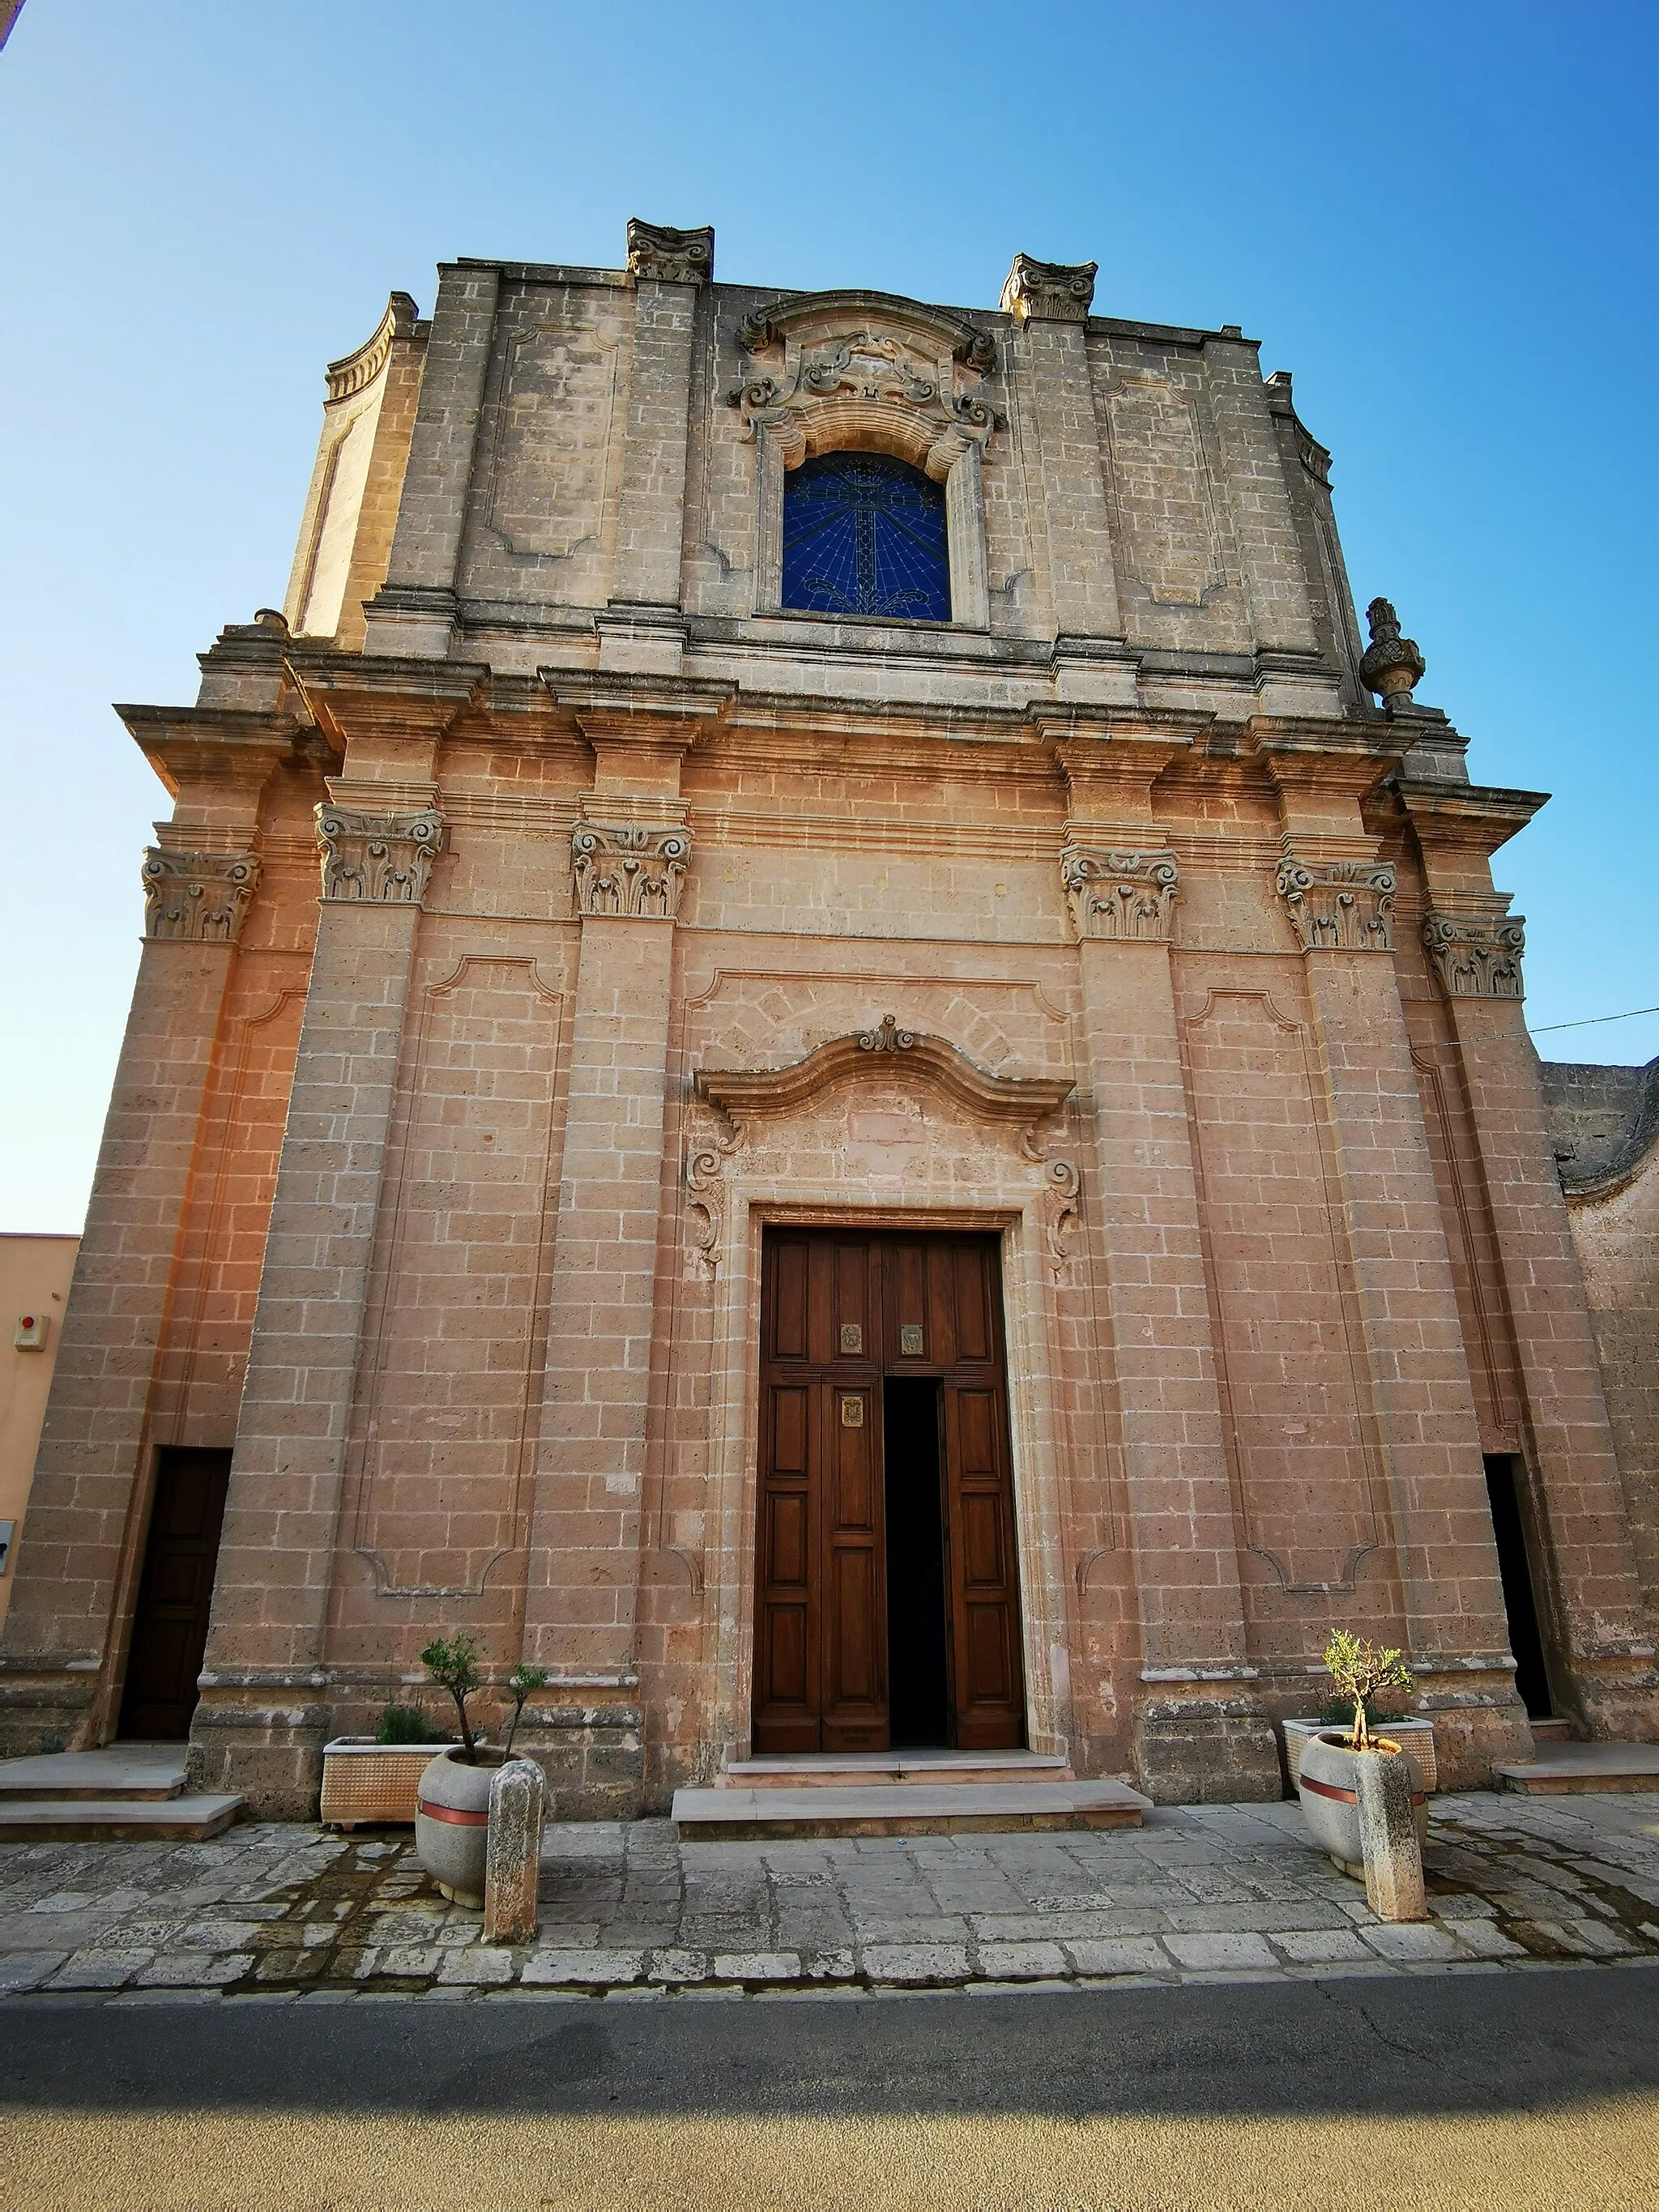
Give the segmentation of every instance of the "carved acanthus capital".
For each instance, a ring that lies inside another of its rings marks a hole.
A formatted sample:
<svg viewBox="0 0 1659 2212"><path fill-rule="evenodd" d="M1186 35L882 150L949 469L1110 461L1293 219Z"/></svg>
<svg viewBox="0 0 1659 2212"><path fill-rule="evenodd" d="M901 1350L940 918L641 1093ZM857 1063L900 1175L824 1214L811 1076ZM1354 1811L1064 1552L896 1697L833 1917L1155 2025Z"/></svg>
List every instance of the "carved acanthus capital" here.
<svg viewBox="0 0 1659 2212"><path fill-rule="evenodd" d="M1115 851L1072 845L1061 854L1061 875L1073 927L1079 940L1093 939L1169 942L1173 905L1178 896L1178 871L1174 855L1168 852Z"/></svg>
<svg viewBox="0 0 1659 2212"><path fill-rule="evenodd" d="M713 227L685 230L649 224L637 219L629 219L627 228L627 267L634 278L696 285L708 282L712 276L714 236Z"/></svg>
<svg viewBox="0 0 1659 2212"><path fill-rule="evenodd" d="M259 880L260 860L250 853L221 854L153 848L147 852L143 868L146 906L145 934L150 940L229 944L236 941L246 907Z"/></svg>
<svg viewBox="0 0 1659 2212"><path fill-rule="evenodd" d="M419 905L423 898L434 860L444 847L445 818L435 808L414 813L368 813L322 804L315 810L317 842L322 855L322 894L326 900Z"/></svg>
<svg viewBox="0 0 1659 2212"><path fill-rule="evenodd" d="M1024 323L1034 319L1080 322L1087 320L1092 301L1097 263L1073 265L1046 264L1017 252L1001 295L1001 310Z"/></svg>
<svg viewBox="0 0 1659 2212"><path fill-rule="evenodd" d="M1396 875L1392 866L1365 861L1340 861L1323 866L1307 866L1291 855L1279 861L1276 885L1302 950L1391 951Z"/></svg>
<svg viewBox="0 0 1659 2212"><path fill-rule="evenodd" d="M578 911L583 915L674 921L690 857L691 833L682 825L607 825L584 822L575 828L572 838L574 889Z"/></svg>
<svg viewBox="0 0 1659 2212"><path fill-rule="evenodd" d="M1524 996L1522 966L1524 947L1524 918L1519 917L1451 916L1431 912L1424 923L1424 943L1448 998L1482 997L1519 1000Z"/></svg>

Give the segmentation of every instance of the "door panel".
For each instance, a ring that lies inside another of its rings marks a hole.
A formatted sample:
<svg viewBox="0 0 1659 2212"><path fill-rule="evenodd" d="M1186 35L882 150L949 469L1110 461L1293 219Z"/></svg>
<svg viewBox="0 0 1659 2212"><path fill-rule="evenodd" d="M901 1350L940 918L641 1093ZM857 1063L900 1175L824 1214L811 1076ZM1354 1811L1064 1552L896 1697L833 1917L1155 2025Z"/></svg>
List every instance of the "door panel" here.
<svg viewBox="0 0 1659 2212"><path fill-rule="evenodd" d="M197 1700L232 1455L228 1449L167 1448L160 1450L149 1534L131 1645L118 1734L128 1740L181 1741L186 1738Z"/></svg>
<svg viewBox="0 0 1659 2212"><path fill-rule="evenodd" d="M887 1644L889 1616L883 1376L941 1387L946 1620L945 1655L953 1741L964 1747L1009 1747L1024 1742L1024 1699L1018 1578L996 1240L988 1237L768 1231L763 1244L761 1420L755 1656L754 1747L759 1752L883 1750L890 1741ZM906 1594L896 1585L890 1602L904 1608Z"/></svg>

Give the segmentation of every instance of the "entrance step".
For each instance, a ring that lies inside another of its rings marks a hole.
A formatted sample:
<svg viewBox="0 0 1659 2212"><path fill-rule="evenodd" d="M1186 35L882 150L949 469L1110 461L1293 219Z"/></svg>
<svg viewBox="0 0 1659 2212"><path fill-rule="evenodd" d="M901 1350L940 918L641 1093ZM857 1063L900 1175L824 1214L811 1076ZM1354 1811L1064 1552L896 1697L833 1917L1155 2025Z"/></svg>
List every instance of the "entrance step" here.
<svg viewBox="0 0 1659 2212"><path fill-rule="evenodd" d="M1543 1795L1659 1792L1659 1745L1611 1742L1546 1741L1540 1742L1535 1760L1497 1765L1494 1771L1502 1787L1525 1794Z"/></svg>
<svg viewBox="0 0 1659 2212"><path fill-rule="evenodd" d="M898 1788L889 1781L865 1785L680 1790L674 1795L672 1814L681 1841L733 1841L1139 1827L1152 1802L1123 1784L1109 1781L914 1782Z"/></svg>
<svg viewBox="0 0 1659 2212"><path fill-rule="evenodd" d="M938 1786L967 1781L1070 1783L1074 1778L1068 1762L1062 1757L1010 1749L973 1752L932 1748L879 1753L800 1754L760 1754L731 1764L715 1778L716 1790L875 1787L896 1784Z"/></svg>
<svg viewBox="0 0 1659 2212"><path fill-rule="evenodd" d="M1565 1742L1571 1740L1571 1724L1567 1720L1559 1718L1541 1719L1533 1718L1529 1724L1534 1744Z"/></svg>
<svg viewBox="0 0 1659 2212"><path fill-rule="evenodd" d="M117 1743L92 1751L43 1754L0 1762L0 1807L18 1799L43 1802L77 1800L139 1802L178 1799L185 1787L186 1746L177 1743Z"/></svg>
<svg viewBox="0 0 1659 2212"><path fill-rule="evenodd" d="M240 1795L173 1796L165 1800L0 1799L0 1843L23 1841L88 1842L205 1840L230 1826L245 1802Z"/></svg>

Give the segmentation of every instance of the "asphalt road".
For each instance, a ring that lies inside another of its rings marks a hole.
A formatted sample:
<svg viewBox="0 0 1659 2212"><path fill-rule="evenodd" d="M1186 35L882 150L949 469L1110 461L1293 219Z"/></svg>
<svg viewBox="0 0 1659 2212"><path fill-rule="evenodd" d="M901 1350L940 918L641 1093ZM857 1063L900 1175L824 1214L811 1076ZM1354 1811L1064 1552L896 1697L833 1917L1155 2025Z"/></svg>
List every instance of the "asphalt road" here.
<svg viewBox="0 0 1659 2212"><path fill-rule="evenodd" d="M831 2207L1039 2208L1039 2212L1108 2212L1127 2207L1659 2207L1659 1966L1279 1984L833 2000L535 2002L135 2006L26 2000L0 2009L0 2207L283 2208L283 2212L401 2212L403 2208Z"/></svg>

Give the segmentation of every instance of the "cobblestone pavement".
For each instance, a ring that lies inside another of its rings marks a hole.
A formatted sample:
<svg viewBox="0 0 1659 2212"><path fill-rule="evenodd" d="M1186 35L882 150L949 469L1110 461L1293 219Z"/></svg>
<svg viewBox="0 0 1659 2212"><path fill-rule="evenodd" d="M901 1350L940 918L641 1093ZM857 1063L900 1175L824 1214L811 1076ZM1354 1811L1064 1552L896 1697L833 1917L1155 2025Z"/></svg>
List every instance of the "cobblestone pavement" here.
<svg viewBox="0 0 1659 2212"><path fill-rule="evenodd" d="M1357 1886L1313 1850L1295 1804L1158 1809L1139 1831L680 1845L668 1821L551 1826L545 1834L538 1941L514 1949L483 1944L480 1914L447 1904L422 1872L407 1830L335 1833L302 1824L247 1824L206 1844L18 1844L0 1847L0 1990L263 1996L717 1989L919 1987L1378 1974L1659 1957L1659 1796L1609 1796L1549 1801L1470 1792L1437 1797L1427 1860L1432 1919L1418 1926L1379 1924Z"/></svg>

